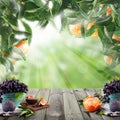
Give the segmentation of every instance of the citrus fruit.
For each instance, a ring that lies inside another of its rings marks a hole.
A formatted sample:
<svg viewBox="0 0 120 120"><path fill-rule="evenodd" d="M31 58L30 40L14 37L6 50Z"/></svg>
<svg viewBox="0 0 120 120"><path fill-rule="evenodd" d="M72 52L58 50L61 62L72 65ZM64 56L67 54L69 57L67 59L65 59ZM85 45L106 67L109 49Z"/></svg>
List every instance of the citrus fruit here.
<svg viewBox="0 0 120 120"><path fill-rule="evenodd" d="M24 54L27 54L29 52L29 48L27 40L24 40L15 45L15 47L19 48Z"/></svg>
<svg viewBox="0 0 120 120"><path fill-rule="evenodd" d="M110 15L112 13L112 9L110 8L108 8L106 12L106 16Z"/></svg>
<svg viewBox="0 0 120 120"><path fill-rule="evenodd" d="M120 41L120 37L116 36L118 35L113 34L112 39L119 41Z"/></svg>
<svg viewBox="0 0 120 120"><path fill-rule="evenodd" d="M74 25L69 25L69 29L71 33L71 34L76 35L76 36L81 35L81 24L79 23Z"/></svg>
<svg viewBox="0 0 120 120"><path fill-rule="evenodd" d="M97 110L101 107L102 103L99 99L99 98L91 96L86 97L83 101L83 104L85 109L90 112L93 112Z"/></svg>
<svg viewBox="0 0 120 120"><path fill-rule="evenodd" d="M113 56L110 56L104 55L104 59L105 63L109 64L110 66L112 64Z"/></svg>

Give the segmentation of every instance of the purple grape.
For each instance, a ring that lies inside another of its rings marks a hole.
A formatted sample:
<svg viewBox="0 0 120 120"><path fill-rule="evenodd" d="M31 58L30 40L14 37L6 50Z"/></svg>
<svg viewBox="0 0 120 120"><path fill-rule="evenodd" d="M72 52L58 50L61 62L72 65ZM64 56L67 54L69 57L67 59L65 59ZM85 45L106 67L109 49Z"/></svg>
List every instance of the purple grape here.
<svg viewBox="0 0 120 120"><path fill-rule="evenodd" d="M119 93L120 91L120 80L113 80L109 83L106 83L104 86L103 90L104 96L104 101L109 102L109 95L110 95L114 93Z"/></svg>
<svg viewBox="0 0 120 120"><path fill-rule="evenodd" d="M27 93L28 92L28 88L27 85L23 84L25 83L20 83L19 80L14 80L16 79L7 80L7 79L3 81L0 85L0 96L3 94L7 93L16 92L22 92ZM1 96L0 98L0 103L1 101Z"/></svg>

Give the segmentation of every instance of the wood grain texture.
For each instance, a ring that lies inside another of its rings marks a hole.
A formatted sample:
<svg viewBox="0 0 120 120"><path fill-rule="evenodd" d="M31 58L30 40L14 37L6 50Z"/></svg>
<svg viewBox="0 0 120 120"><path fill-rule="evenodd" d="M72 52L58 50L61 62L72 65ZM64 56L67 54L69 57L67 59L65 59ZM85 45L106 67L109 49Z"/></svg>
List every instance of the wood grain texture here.
<svg viewBox="0 0 120 120"><path fill-rule="evenodd" d="M89 113L91 117L92 120L103 120L103 117L100 115L98 115L94 113ZM85 91L87 95L95 95L93 94L97 91L94 89L84 89L84 91Z"/></svg>
<svg viewBox="0 0 120 120"><path fill-rule="evenodd" d="M62 89L52 89L50 95L49 101L50 107L47 109L46 114L45 120L65 120L64 115L63 100L63 94Z"/></svg>
<svg viewBox="0 0 120 120"><path fill-rule="evenodd" d="M32 95L32 96L36 97L37 93L38 95L39 89L29 89L29 90L26 96ZM9 120L24 120L24 117L18 118L18 116L12 116L7 119Z"/></svg>
<svg viewBox="0 0 120 120"><path fill-rule="evenodd" d="M78 105L78 103L72 89L64 89L63 92L64 92L63 95L64 106L65 120L83 120L83 117Z"/></svg>
<svg viewBox="0 0 120 120"><path fill-rule="evenodd" d="M46 109L47 108L40 110L36 111L34 115L29 118L28 119L29 120L44 120L45 119ZM39 91L36 95L36 99L37 97L39 99L44 97L47 102L48 102L50 93L50 89L39 89ZM27 119L26 119L26 120L27 120Z"/></svg>
<svg viewBox="0 0 120 120"><path fill-rule="evenodd" d="M75 96L77 100L82 100L87 96L86 92L82 89L75 89L73 90L75 95ZM83 105L79 105L79 107L82 113L84 120L92 120L88 111L87 113Z"/></svg>
<svg viewBox="0 0 120 120"><path fill-rule="evenodd" d="M8 117L6 117L0 116L0 120L8 120Z"/></svg>
<svg viewBox="0 0 120 120"><path fill-rule="evenodd" d="M102 89L47 89L47 88L42 89L38 89L34 88L36 89L30 89L27 95L31 95L37 98L39 98L44 97L50 105L50 106L51 107L36 111L34 115L28 118L23 119L25 118L23 117L19 118L16 116L8 117L4 117L0 116L0 120L120 120L120 117L109 117L104 115L102 116L98 115L94 113L86 112L86 111L83 106L78 104L77 100L82 100L88 95L92 95L96 92L98 92Z"/></svg>

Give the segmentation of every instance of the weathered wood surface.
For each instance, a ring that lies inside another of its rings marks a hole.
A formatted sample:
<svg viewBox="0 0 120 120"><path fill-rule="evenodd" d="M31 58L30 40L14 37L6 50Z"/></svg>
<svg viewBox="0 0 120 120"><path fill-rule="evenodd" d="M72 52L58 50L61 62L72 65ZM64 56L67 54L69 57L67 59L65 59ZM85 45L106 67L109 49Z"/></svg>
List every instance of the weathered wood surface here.
<svg viewBox="0 0 120 120"><path fill-rule="evenodd" d="M50 107L48 108L36 111L34 115L28 118L24 119L23 117L19 118L16 116L8 117L4 117L0 116L0 120L120 120L120 117L110 117L102 115L103 116L98 115L94 113L92 113L86 112L83 106L78 104L77 100L83 99L88 95L92 95L96 92L100 91L100 89L49 89L45 88L47 89L30 89L28 93L28 95L32 95L37 98L39 98L43 97L47 100L50 105Z"/></svg>

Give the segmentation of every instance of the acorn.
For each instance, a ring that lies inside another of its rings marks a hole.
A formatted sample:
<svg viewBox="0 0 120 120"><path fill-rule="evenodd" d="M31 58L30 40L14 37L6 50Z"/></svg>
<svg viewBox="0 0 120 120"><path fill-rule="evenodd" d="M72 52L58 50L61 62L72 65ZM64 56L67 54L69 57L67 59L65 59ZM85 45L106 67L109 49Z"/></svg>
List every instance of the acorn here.
<svg viewBox="0 0 120 120"><path fill-rule="evenodd" d="M7 100L3 103L2 104L2 108L4 112L13 111L15 110L16 106L12 101L8 100Z"/></svg>
<svg viewBox="0 0 120 120"><path fill-rule="evenodd" d="M118 100L114 101L111 103L110 104L110 109L112 112L119 111L120 111L120 101L116 101Z"/></svg>

